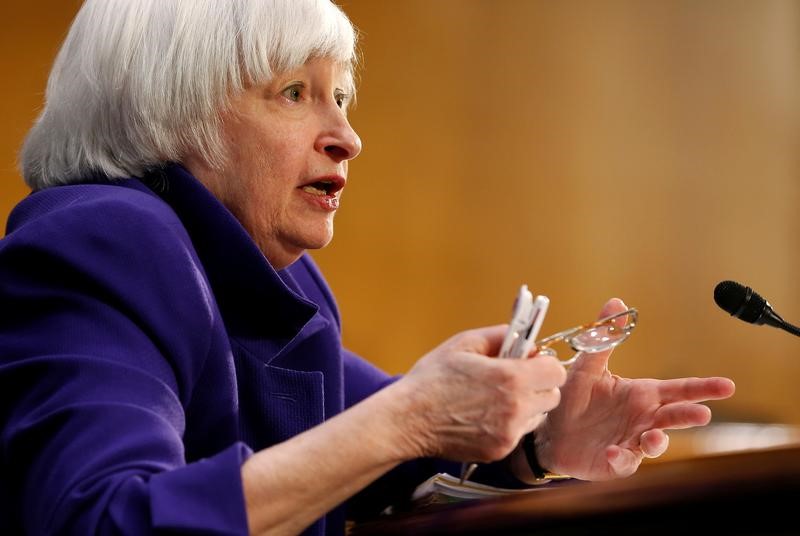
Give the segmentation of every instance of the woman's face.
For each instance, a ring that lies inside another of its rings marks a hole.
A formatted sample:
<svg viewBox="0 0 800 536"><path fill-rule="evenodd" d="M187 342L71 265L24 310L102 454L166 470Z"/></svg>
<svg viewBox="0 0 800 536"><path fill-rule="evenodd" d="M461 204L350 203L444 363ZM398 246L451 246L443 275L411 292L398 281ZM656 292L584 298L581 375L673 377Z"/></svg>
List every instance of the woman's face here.
<svg viewBox="0 0 800 536"><path fill-rule="evenodd" d="M270 83L251 87L232 99L230 112L224 116L223 135L227 150L227 161L218 169L210 167L200 155L189 155L183 163L242 223L274 268L281 269L295 261L305 250L324 247L333 238L333 216L338 208L347 175L348 161L358 155L361 149L361 141L346 119L347 94L344 73L335 61L316 57L295 70L276 75Z"/></svg>

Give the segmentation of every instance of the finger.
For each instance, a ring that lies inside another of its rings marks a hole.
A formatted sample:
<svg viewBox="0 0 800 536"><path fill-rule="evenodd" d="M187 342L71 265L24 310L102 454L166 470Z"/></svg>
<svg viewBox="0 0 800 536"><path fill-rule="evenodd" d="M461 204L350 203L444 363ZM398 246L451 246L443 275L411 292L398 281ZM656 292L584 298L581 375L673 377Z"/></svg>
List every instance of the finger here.
<svg viewBox="0 0 800 536"><path fill-rule="evenodd" d="M705 426L711 419L711 411L708 407L701 404L689 403L675 403L663 406L657 410L654 416L654 427L661 429L683 429L698 426Z"/></svg>
<svg viewBox="0 0 800 536"><path fill-rule="evenodd" d="M508 328L508 324L501 324L473 329L462 333L457 343L460 349L469 352L480 354L487 356L497 356Z"/></svg>
<svg viewBox="0 0 800 536"><path fill-rule="evenodd" d="M635 472L641 462L641 458L628 449L622 448L616 445L611 445L606 448L606 457L611 469L615 476L621 477L625 477L629 476Z"/></svg>
<svg viewBox="0 0 800 536"><path fill-rule="evenodd" d="M579 371L585 374L591 375L593 377L599 377L606 371L609 359L614 349L595 353L579 352L579 353L571 368L574 373Z"/></svg>
<svg viewBox="0 0 800 536"><path fill-rule="evenodd" d="M679 402L699 402L707 400L716 400L728 398L735 393L735 385L730 379L721 377L712 377L710 378L682 378L660 381L658 388L660 397L664 404Z"/></svg>
<svg viewBox="0 0 800 536"><path fill-rule="evenodd" d="M660 456L667 450L669 443L669 436L660 429L652 429L642 433L640 437L640 448L644 456L650 458L654 458Z"/></svg>
<svg viewBox="0 0 800 536"><path fill-rule="evenodd" d="M556 357L543 355L534 359L519 361L511 361L510 364L524 366L529 382L529 389L533 391L545 390L562 386L565 382L567 378L567 373L566 369L563 365Z"/></svg>
<svg viewBox="0 0 800 536"><path fill-rule="evenodd" d="M604 373L608 366L608 361L614 349L593 353L588 353L582 352L573 365L573 370L579 370L585 373L596 377ZM620 298L612 298L605 303L598 316L598 320L606 317L626 310L628 308ZM622 327L625 322L624 317L615 321Z"/></svg>
<svg viewBox="0 0 800 536"><path fill-rule="evenodd" d="M530 405L535 411L535 413L542 413L551 411L559 405L561 398L561 391L557 388L535 391L533 400Z"/></svg>
<svg viewBox="0 0 800 536"><path fill-rule="evenodd" d="M535 391L521 395L518 399L519 416L523 418L524 425L528 431L539 425L547 414L558 406L561 400L561 393L559 388Z"/></svg>
<svg viewBox="0 0 800 536"><path fill-rule="evenodd" d="M624 311L628 308L621 299L617 298L612 298L606 302L602 308L599 315L598 314L598 319L601 319L611 315ZM624 322L624 318L620 320Z"/></svg>
<svg viewBox="0 0 800 536"><path fill-rule="evenodd" d="M527 432L535 430L545 419L547 413L537 413L532 416L529 421L527 428Z"/></svg>

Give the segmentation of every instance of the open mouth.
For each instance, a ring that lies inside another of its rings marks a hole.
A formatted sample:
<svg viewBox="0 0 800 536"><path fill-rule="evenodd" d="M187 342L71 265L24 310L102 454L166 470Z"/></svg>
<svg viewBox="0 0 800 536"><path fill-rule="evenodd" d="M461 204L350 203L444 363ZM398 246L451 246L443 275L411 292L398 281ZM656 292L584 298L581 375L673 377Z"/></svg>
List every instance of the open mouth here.
<svg viewBox="0 0 800 536"><path fill-rule="evenodd" d="M344 179L336 177L329 178L324 178L301 186L302 190L310 194L318 196L333 196L344 187Z"/></svg>
<svg viewBox="0 0 800 536"><path fill-rule="evenodd" d="M302 189L304 191L316 195L323 196L328 195L332 195L340 189L331 181L319 181L303 186Z"/></svg>

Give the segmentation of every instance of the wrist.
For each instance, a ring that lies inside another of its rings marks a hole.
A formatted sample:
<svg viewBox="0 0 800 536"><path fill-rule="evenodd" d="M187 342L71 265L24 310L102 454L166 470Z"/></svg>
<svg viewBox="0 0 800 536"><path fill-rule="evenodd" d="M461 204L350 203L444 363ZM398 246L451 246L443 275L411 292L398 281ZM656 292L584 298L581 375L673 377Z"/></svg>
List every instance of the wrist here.
<svg viewBox="0 0 800 536"><path fill-rule="evenodd" d="M523 437L521 444L526 463L532 475L538 480L544 480L549 472L542 466L537 454L536 439L536 434L532 431Z"/></svg>
<svg viewBox="0 0 800 536"><path fill-rule="evenodd" d="M385 423L390 429L389 434L392 439L393 451L398 463L433 455L432 450L427 439L430 428L424 421L424 417L427 413L424 402L420 400L420 392L403 377L399 380L379 391L370 397L382 402L383 410L381 416Z"/></svg>
<svg viewBox="0 0 800 536"><path fill-rule="evenodd" d="M511 454L509 461L512 472L516 478L525 483L531 485L539 485L548 483L554 480L559 480L571 478L569 476L560 474L550 471L547 467L543 465L537 454L538 450L536 440L536 434L532 431L524 436L517 448Z"/></svg>
<svg viewBox="0 0 800 536"><path fill-rule="evenodd" d="M552 455L553 453L552 444L549 439L550 435L548 432L548 423L546 419L541 425L531 432L526 437L530 436L527 446L531 449L532 454L535 458L538 465L543 471L553 473L558 473L559 469L558 464Z"/></svg>

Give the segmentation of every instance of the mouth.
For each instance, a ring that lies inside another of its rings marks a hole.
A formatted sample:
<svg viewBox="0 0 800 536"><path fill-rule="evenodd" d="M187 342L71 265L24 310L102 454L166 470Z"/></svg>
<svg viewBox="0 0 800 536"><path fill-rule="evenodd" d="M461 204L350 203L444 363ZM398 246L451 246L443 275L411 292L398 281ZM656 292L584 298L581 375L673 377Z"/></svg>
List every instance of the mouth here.
<svg viewBox="0 0 800 536"><path fill-rule="evenodd" d="M332 175L317 178L317 179L299 186L299 189L309 196L308 200L312 200L314 204L327 211L335 211L339 206L339 194L344 187L346 181L343 176Z"/></svg>
<svg viewBox="0 0 800 536"><path fill-rule="evenodd" d="M343 189L345 184L345 178L338 176L331 176L327 177L323 177L310 183L305 184L300 187L303 191L316 196L333 196Z"/></svg>

